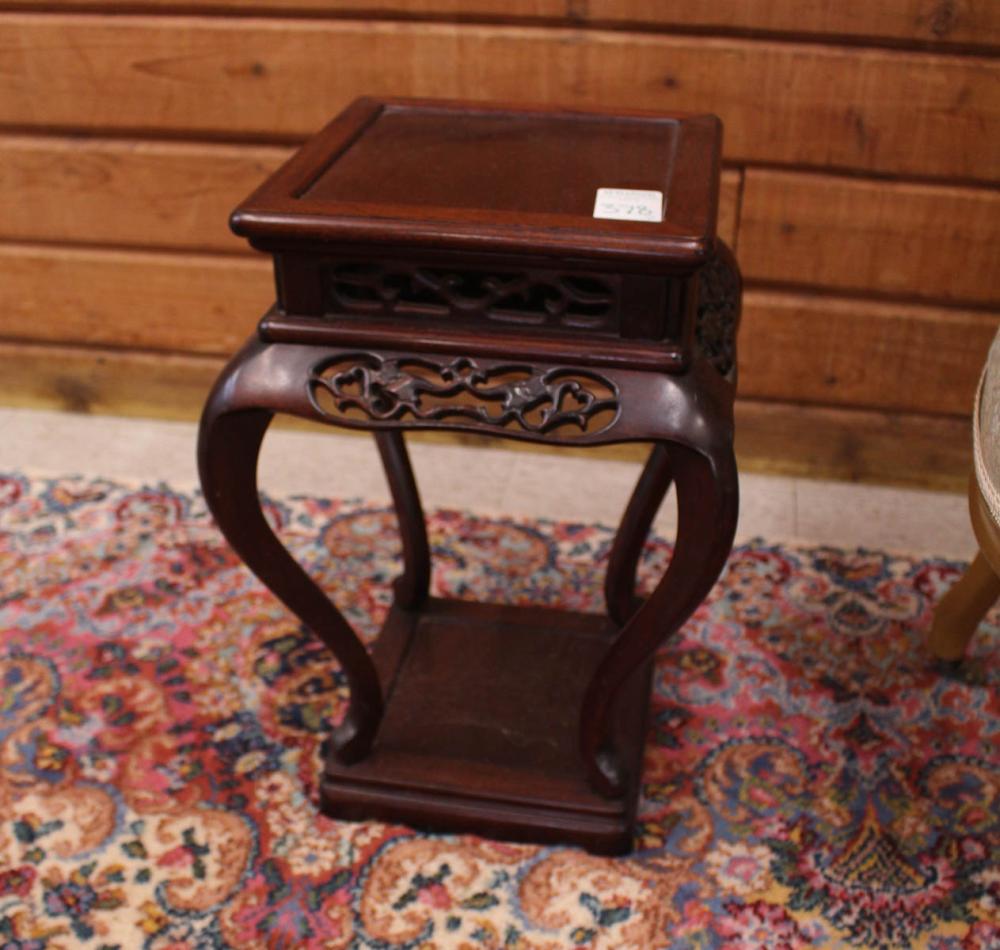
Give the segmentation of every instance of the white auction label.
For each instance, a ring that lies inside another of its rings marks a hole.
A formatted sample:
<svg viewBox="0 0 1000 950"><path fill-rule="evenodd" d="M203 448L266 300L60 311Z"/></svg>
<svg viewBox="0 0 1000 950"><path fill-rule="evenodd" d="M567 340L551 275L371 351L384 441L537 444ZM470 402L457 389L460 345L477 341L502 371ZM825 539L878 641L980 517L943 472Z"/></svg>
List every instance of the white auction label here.
<svg viewBox="0 0 1000 950"><path fill-rule="evenodd" d="M663 222L664 199L662 191L603 187L597 189L593 214L594 218L634 221L655 222Z"/></svg>

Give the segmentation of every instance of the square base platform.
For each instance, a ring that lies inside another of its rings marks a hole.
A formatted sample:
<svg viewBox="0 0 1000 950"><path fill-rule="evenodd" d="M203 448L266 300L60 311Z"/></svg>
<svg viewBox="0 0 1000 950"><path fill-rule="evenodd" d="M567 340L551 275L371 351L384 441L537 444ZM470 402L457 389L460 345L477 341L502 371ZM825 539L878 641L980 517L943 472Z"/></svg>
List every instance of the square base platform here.
<svg viewBox="0 0 1000 950"><path fill-rule="evenodd" d="M607 798L590 789L579 754L579 723L585 689L617 630L606 617L535 607L516 607L431 598L417 611L393 607L373 652L386 695L386 709L373 749L365 760L346 766L328 753L321 783L321 809L333 818L400 822L424 828L524 841L577 844L597 853L620 854L631 849L649 693L649 667L644 668L625 691L612 731L627 779L622 797Z"/></svg>

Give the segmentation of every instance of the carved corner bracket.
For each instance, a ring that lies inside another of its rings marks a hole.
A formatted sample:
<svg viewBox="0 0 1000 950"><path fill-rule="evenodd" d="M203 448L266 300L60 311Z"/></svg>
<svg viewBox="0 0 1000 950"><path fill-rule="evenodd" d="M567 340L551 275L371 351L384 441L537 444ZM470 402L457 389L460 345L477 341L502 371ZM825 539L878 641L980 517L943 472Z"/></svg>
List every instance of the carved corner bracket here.
<svg viewBox="0 0 1000 950"><path fill-rule="evenodd" d="M741 279L731 252L723 249L706 263L699 276L699 295L695 334L698 347L705 358L721 375L733 381L736 368L736 339L741 306Z"/></svg>

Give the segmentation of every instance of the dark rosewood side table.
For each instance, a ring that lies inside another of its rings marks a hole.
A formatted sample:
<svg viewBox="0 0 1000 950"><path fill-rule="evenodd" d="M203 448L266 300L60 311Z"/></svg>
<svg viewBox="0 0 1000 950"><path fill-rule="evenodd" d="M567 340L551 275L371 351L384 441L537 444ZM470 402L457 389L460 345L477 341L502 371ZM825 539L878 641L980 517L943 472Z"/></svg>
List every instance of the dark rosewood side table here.
<svg viewBox="0 0 1000 950"><path fill-rule="evenodd" d="M326 745L320 804L333 817L378 819L525 840L577 843L599 852L628 851L637 802L653 652L684 623L712 588L730 550L737 517L737 475L732 451L735 342L741 283L732 255L715 237L721 127L713 116L601 115L424 101L363 99L343 112L233 213L232 228L274 258L278 299L254 337L223 371L206 404L199 439L199 468L207 501L225 536L252 571L325 643L342 666L350 691L349 711ZM574 447L642 440L653 447L613 544L606 579L607 616L441 599L429 595L430 557L421 505L404 443L403 432L433 427ZM385 625L370 655L332 602L303 571L270 530L260 510L255 473L261 440L276 411L374 433L400 522L404 564ZM635 594L636 565L652 519L671 482L677 486L679 521L675 550L666 574L646 601Z"/></svg>

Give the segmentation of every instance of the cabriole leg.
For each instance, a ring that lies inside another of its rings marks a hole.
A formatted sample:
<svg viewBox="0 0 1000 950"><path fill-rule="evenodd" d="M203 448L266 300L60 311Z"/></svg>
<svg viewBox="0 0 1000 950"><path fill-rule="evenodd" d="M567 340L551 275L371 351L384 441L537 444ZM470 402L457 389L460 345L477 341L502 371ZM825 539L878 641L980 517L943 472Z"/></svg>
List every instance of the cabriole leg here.
<svg viewBox="0 0 1000 950"><path fill-rule="evenodd" d="M720 445L703 452L676 442L667 445L678 495L678 530L673 556L663 579L618 635L601 662L588 687L581 717L581 753L593 787L608 796L622 794L628 779L610 738L610 724L619 692L632 673L649 660L659 645L673 635L698 607L716 581L730 551L737 521L738 507L737 473L731 445Z"/></svg>
<svg viewBox="0 0 1000 950"><path fill-rule="evenodd" d="M404 571L394 582L395 601L401 608L412 609L419 607L426 599L429 589L431 566L425 519L417 487L402 432L394 430L381 430L374 435L393 499L399 525L403 553Z"/></svg>
<svg viewBox="0 0 1000 950"><path fill-rule="evenodd" d="M672 482L670 461L666 448L658 443L652 449L624 513L610 553L605 583L605 598L609 615L614 622L622 626L641 604L635 593L637 568L643 545L648 535L654 518Z"/></svg>
<svg viewBox="0 0 1000 950"><path fill-rule="evenodd" d="M229 543L254 574L330 649L340 663L350 691L348 711L342 724L334 731L330 743L339 759L347 763L364 758L370 750L383 710L382 693L376 670L365 648L343 616L283 546L268 525L261 508L257 488L257 464L261 442L273 415L265 409L227 409L226 402L227 386L219 384L206 407L199 432L198 458L201 481L208 506Z"/></svg>

